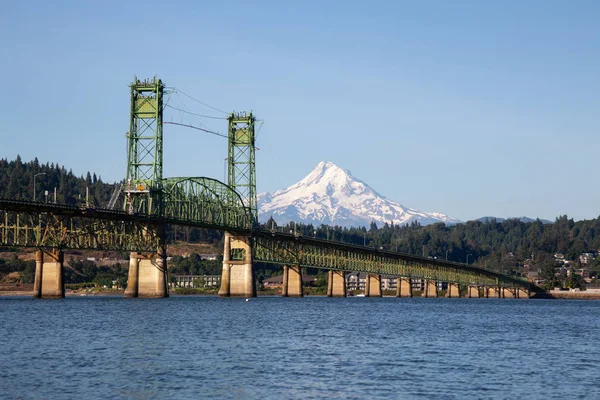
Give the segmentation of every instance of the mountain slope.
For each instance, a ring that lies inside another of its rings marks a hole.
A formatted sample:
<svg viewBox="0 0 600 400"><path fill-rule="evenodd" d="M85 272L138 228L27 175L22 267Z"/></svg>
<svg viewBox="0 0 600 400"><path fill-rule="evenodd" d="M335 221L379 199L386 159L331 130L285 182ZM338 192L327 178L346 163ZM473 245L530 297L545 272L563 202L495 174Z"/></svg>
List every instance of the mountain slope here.
<svg viewBox="0 0 600 400"><path fill-rule="evenodd" d="M387 199L379 194L364 182L352 176L350 172L341 168L330 162L321 161L314 170L299 182L285 189L279 190L273 193L262 193L258 195L259 221L264 222L271 216L279 223L285 223L293 221L316 224L325 224L347 226L368 226L373 220L380 225L384 223L405 224L417 221L424 225L437 222L456 223L460 221L440 213L427 213L405 207L401 204Z"/></svg>

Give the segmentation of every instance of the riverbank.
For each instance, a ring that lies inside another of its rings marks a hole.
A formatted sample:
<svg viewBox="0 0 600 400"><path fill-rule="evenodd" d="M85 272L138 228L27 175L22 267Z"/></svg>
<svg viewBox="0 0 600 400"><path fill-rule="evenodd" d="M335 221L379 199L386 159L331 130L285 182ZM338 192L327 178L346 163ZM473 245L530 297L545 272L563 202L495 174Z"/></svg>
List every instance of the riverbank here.
<svg viewBox="0 0 600 400"><path fill-rule="evenodd" d="M543 295L532 298L543 299L580 300L600 300L600 291L596 290L581 291L551 290ZM66 290L65 295L69 297L82 296L124 296L124 289L87 288L78 290ZM33 285L0 285L0 297L12 296L33 297ZM194 295L217 296L217 291L214 289L189 289L185 290L179 289L170 289L169 296L183 296ZM280 291L276 290L267 290L256 293L260 297L271 297L280 296ZM316 296L323 296L326 294L315 291L311 293L308 292L304 295L309 297ZM383 297L396 297L391 295L386 295Z"/></svg>
<svg viewBox="0 0 600 400"><path fill-rule="evenodd" d="M558 299L584 300L600 300L600 291L595 290L579 291L554 290L553 290L548 292L551 298Z"/></svg>

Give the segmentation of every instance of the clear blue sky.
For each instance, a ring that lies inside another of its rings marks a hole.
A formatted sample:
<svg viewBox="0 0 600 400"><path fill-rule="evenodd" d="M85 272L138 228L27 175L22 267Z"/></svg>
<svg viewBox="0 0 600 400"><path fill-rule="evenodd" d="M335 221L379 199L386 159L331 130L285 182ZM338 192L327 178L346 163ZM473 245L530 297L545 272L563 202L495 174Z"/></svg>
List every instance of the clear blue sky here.
<svg viewBox="0 0 600 400"><path fill-rule="evenodd" d="M595 218L600 214L600 189L597 157L600 146L600 1L320 1L203 1L169 2L139 1L61 1L3 2L0 18L0 70L4 88L0 103L0 157L57 162L81 175L90 170L110 182L122 179L126 171L125 133L128 129L129 89L134 74L141 78L157 75L166 83L222 110L252 110L265 122L258 137L257 168L259 191L273 191L299 181L321 160L334 161L387 197L419 210L442 212L463 220L489 215L505 217L522 215L551 219L564 213L576 219ZM166 126L165 131L165 176L209 176L222 179L226 140L188 129ZM225 121L193 117L168 109L164 119L226 131ZM200 114L222 115L175 93L168 103Z"/></svg>

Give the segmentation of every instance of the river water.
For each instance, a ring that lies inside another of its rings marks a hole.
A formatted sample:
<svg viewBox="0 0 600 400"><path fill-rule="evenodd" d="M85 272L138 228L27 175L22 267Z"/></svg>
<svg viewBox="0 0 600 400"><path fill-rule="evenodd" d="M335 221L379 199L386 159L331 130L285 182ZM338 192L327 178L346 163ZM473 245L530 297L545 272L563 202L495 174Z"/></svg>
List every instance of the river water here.
<svg viewBox="0 0 600 400"><path fill-rule="evenodd" d="M139 399L164 398L181 399L222 398L242 399L393 398L487 399L498 398L600 398L600 301L484 299L308 298L301 299L265 297L246 300L209 297L175 297L151 300L110 297L71 297L61 300L35 300L27 298L0 298L0 398L95 399L120 398Z"/></svg>

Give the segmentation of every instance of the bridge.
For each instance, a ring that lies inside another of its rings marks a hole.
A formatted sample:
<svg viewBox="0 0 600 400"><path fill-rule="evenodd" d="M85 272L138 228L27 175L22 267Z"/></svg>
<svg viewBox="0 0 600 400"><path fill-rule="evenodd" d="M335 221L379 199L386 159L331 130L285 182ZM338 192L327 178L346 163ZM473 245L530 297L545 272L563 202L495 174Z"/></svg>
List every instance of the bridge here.
<svg viewBox="0 0 600 400"><path fill-rule="evenodd" d="M470 297L529 298L535 287L525 280L475 266L307 237L261 229L258 223L255 158L255 116L251 113L231 113L228 117L228 166L227 183L207 177L163 177L163 97L166 87L160 79L142 80L135 78L130 87L130 125L127 137L127 170L124 184L115 193L108 206L103 208L0 199L0 247L37 247L34 297L64 297L63 266L65 249L123 250L131 252L126 297L168 297L166 225L178 225L220 230L225 232L221 286L218 295L253 297L256 293L253 264L258 262L282 265L284 271L283 296L303 296L302 269L308 267L328 270L328 297L346 297L345 273L350 272L367 273L365 296L381 296L381 274L391 275L397 278L396 297L413 297L411 281L418 280L424 281L423 297L437 297L439 282L447 283L447 297L459 297L462 289Z"/></svg>

